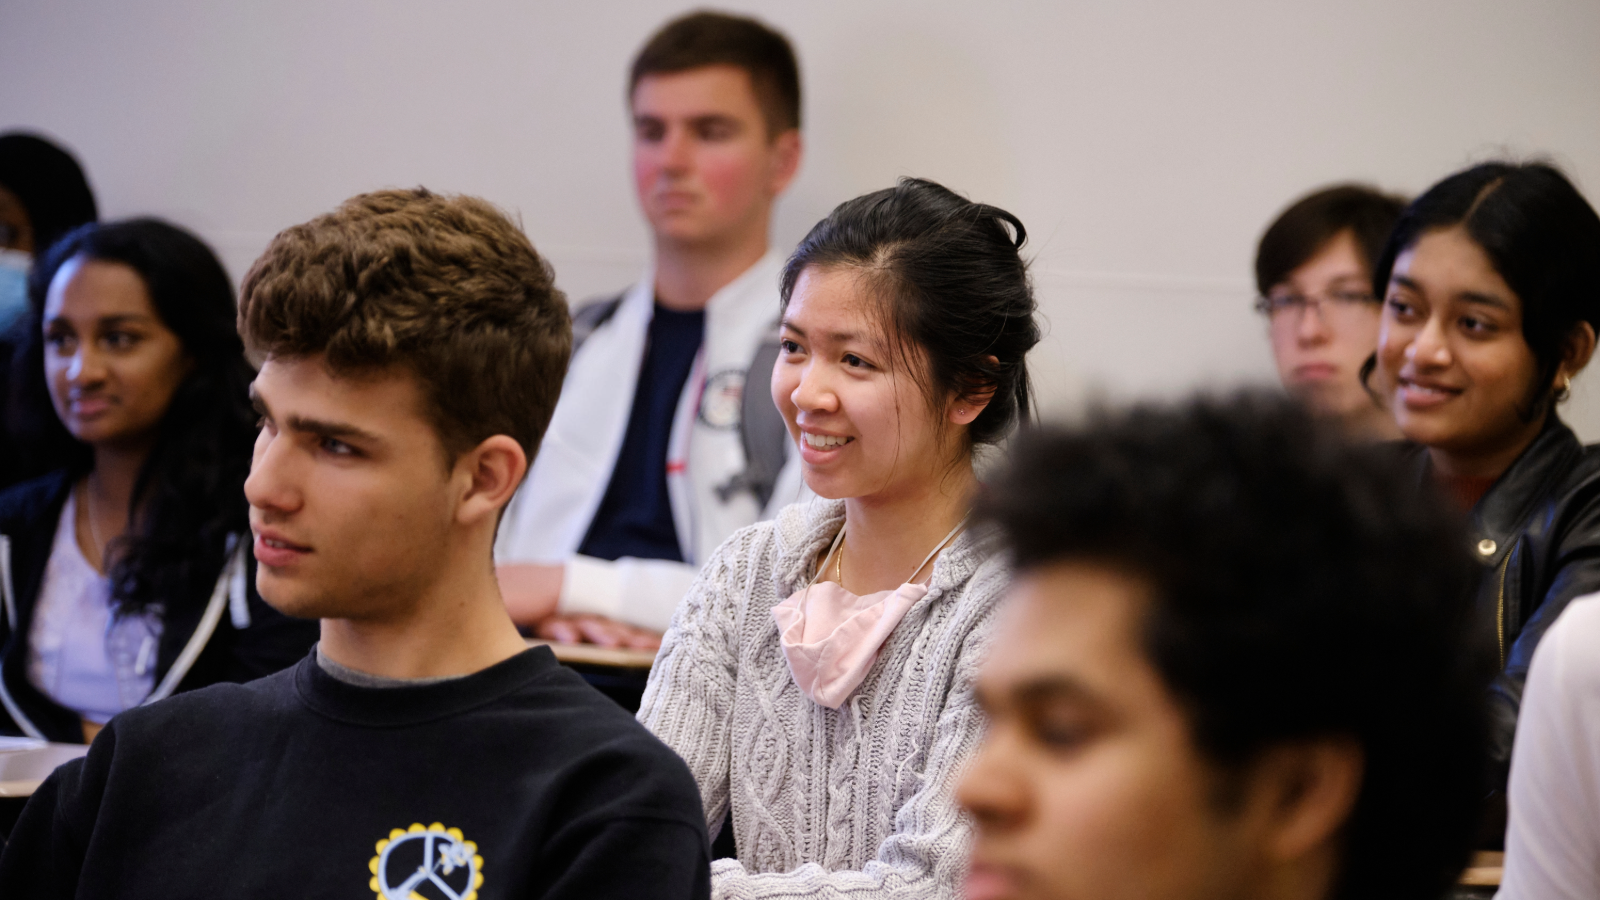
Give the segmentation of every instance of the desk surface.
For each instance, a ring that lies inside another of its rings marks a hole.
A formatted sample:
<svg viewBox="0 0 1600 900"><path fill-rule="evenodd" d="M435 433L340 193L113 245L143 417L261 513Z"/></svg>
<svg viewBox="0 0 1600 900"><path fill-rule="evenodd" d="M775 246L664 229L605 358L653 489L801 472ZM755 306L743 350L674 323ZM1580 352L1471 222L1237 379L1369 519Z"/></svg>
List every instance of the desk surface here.
<svg viewBox="0 0 1600 900"><path fill-rule="evenodd" d="M558 660L565 663L645 670L651 669L657 652L651 650L608 648L595 645L557 642L531 638L526 640L530 647L549 646Z"/></svg>
<svg viewBox="0 0 1600 900"><path fill-rule="evenodd" d="M1481 851L1475 854L1459 880L1459 884L1471 886L1498 886L1501 882L1503 869L1504 853L1500 852Z"/></svg>
<svg viewBox="0 0 1600 900"><path fill-rule="evenodd" d="M36 746L0 752L0 798L28 798L52 771L61 764L84 755L88 749L87 745L76 744L42 743Z"/></svg>

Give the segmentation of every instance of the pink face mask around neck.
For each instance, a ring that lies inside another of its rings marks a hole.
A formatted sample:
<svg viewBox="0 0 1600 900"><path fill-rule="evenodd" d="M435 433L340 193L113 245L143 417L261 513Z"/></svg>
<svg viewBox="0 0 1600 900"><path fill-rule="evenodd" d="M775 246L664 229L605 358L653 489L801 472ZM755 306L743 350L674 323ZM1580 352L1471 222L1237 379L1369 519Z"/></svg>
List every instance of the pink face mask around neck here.
<svg viewBox="0 0 1600 900"><path fill-rule="evenodd" d="M815 703L836 710L862 682L886 640L911 607L929 593L927 584L905 583L893 590L857 596L834 582L819 582L813 577L812 582L771 609L779 630L781 647L796 685ZM963 527L964 521L951 531L912 573L913 579ZM838 551L843 538L842 528L829 555Z"/></svg>
<svg viewBox="0 0 1600 900"><path fill-rule="evenodd" d="M798 688L818 704L835 709L862 683L881 647L912 605L928 593L928 586L907 583L892 591L884 591L862 596L852 594L833 582L821 582L799 590L771 610L779 628L782 650Z"/></svg>

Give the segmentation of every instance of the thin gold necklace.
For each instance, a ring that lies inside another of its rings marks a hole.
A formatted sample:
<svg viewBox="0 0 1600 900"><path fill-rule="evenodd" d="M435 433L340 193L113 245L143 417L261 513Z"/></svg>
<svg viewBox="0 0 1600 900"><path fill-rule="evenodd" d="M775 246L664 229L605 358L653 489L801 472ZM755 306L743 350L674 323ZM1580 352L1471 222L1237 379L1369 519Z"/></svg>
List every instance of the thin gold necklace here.
<svg viewBox="0 0 1600 900"><path fill-rule="evenodd" d="M913 579L925 568L954 537L964 529L969 516L964 516L953 529L939 542L911 575ZM835 540L836 553L835 562L835 581L843 590L842 571L842 565L845 531L841 528L840 534ZM809 584L813 583L825 573L826 557L824 557L823 566L812 578Z"/></svg>
<svg viewBox="0 0 1600 900"><path fill-rule="evenodd" d="M91 503L89 485L86 477L81 493L83 511L96 553L99 558L99 565L95 566L102 574L107 570L106 559L108 544L102 541L97 529Z"/></svg>

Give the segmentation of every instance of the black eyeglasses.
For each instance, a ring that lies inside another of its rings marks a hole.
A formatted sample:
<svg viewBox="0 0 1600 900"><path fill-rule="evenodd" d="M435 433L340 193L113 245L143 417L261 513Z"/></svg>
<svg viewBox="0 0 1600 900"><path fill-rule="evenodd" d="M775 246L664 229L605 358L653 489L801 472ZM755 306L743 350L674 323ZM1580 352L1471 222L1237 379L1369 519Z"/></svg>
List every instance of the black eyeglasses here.
<svg viewBox="0 0 1600 900"><path fill-rule="evenodd" d="M1320 296L1310 296L1289 291L1277 292L1257 298L1255 305L1256 311L1275 321L1284 318L1301 319L1307 308L1314 306L1324 315L1336 311L1359 308L1364 304L1374 303L1378 300L1371 292L1355 290L1335 290Z"/></svg>

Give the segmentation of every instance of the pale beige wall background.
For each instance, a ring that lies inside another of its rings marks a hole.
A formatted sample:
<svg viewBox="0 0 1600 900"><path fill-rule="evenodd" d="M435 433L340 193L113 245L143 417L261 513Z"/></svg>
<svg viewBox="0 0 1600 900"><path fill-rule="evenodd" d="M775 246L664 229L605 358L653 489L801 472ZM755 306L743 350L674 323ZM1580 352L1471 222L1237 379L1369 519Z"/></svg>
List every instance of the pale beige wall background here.
<svg viewBox="0 0 1600 900"><path fill-rule="evenodd" d="M1250 311L1252 249L1265 223L1294 196L1325 182L1354 178L1413 193L1462 165L1499 154L1546 154L1565 167L1594 201L1600 197L1600 4L1592 0L1355 0L1320 4L1261 0L992 3L811 1L726 3L765 18L795 39L805 73L807 161L778 214L777 240L786 249L837 202L906 175L926 176L1017 213L1029 227L1037 288L1050 334L1034 359L1046 411L1068 414L1089 399L1163 395L1273 377L1261 324ZM86 163L106 216L159 213L201 232L239 276L273 233L368 188L407 184L482 195L516 213L575 298L621 289L646 263L646 239L629 187L624 68L652 28L688 5L640 2L563 3L510 0L274 0L268 2L5 0L0 5L0 129L34 127L69 143ZM1600 375L1581 378L1566 414L1587 440L1600 440Z"/></svg>

